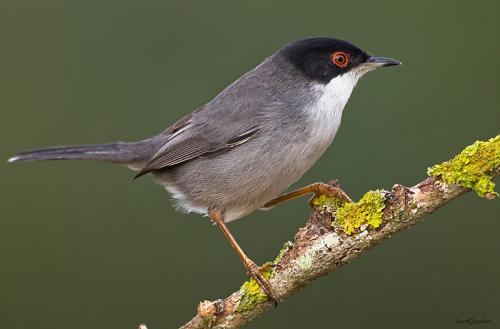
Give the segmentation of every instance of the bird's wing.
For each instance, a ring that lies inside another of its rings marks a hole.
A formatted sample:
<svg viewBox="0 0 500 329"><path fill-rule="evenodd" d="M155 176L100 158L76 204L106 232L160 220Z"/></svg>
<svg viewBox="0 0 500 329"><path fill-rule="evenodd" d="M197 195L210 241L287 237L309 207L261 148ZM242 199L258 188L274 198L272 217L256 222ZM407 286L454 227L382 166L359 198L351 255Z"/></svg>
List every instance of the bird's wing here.
<svg viewBox="0 0 500 329"><path fill-rule="evenodd" d="M149 172L160 169L180 164L196 158L211 156L226 152L235 147L248 141L256 134L259 129L254 120L239 120L241 121L228 120L232 113L228 113L229 117L221 118L220 120L208 119L206 115L199 115L200 109L184 117L162 133L170 136L165 143L150 159L147 163L135 177L139 177Z"/></svg>

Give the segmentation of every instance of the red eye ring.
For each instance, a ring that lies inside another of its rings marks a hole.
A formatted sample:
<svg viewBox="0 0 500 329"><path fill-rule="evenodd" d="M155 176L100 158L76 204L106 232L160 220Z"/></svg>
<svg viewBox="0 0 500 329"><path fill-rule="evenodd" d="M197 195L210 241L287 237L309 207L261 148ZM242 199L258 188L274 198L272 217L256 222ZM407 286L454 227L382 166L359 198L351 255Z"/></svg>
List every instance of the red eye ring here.
<svg viewBox="0 0 500 329"><path fill-rule="evenodd" d="M348 66L350 60L350 56L348 53L341 51L336 51L331 55L331 59L333 63L337 66L341 68L344 68Z"/></svg>

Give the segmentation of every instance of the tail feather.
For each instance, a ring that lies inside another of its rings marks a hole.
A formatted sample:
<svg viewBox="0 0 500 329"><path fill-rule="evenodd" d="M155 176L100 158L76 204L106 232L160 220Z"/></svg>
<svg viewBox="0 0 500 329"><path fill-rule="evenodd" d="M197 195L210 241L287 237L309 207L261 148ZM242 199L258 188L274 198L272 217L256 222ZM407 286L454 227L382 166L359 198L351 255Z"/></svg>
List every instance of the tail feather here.
<svg viewBox="0 0 500 329"><path fill-rule="evenodd" d="M7 161L10 162L33 161L46 160L63 160L67 159L82 160L93 160L109 162L125 165L134 170L140 170L144 164L148 161L157 148L155 144L152 140L146 140L142 141L129 143L120 142L105 144L88 145L66 146L62 146L39 149L24 151L16 154Z"/></svg>

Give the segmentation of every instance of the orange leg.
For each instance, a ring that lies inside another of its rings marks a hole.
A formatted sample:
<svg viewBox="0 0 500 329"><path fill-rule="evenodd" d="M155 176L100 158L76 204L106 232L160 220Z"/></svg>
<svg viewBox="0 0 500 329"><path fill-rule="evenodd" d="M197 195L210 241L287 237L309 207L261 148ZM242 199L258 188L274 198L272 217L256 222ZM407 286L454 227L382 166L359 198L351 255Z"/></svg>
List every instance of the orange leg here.
<svg viewBox="0 0 500 329"><path fill-rule="evenodd" d="M210 210L209 213L209 217L215 222L229 242L231 246L239 257L248 271L251 276L255 279L266 295L274 302L275 306L277 305L277 300L269 283L264 277L261 273L259 267L247 256L239 245L236 240L227 227L224 221L224 217L222 212L218 210Z"/></svg>
<svg viewBox="0 0 500 329"><path fill-rule="evenodd" d="M327 195L336 197L345 202L352 202L351 198L335 183L329 184L318 182L320 183L314 183L307 186L291 192L284 194L273 199L264 205L263 208L269 208L277 204L290 200L294 199L307 194L313 193L317 196L325 194Z"/></svg>

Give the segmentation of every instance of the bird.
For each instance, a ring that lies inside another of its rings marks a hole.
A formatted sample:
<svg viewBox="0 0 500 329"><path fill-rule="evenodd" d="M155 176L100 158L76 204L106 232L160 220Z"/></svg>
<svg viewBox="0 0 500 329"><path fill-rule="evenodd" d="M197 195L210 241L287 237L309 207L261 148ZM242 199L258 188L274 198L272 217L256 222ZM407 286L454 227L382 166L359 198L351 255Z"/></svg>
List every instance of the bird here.
<svg viewBox="0 0 500 329"><path fill-rule="evenodd" d="M241 218L259 209L269 208L279 203L307 194L332 194L350 202L349 196L338 187L323 183L314 183L300 189L281 195L289 186L299 180L324 153L332 142L340 126L342 113L354 87L363 75L377 68L400 65L400 61L390 58L373 56L349 42L331 37L310 37L297 40L281 48L227 87L210 101L193 112L186 115L162 132L144 140L91 145L61 146L23 151L11 157L8 162L73 159L78 160L96 160L123 165L137 172L134 178L149 174L171 194L176 208L185 213L193 212L209 217L221 230L249 273L257 282L265 294L277 305L278 300L268 280L262 275L259 267L245 253L227 227L227 223Z"/></svg>

